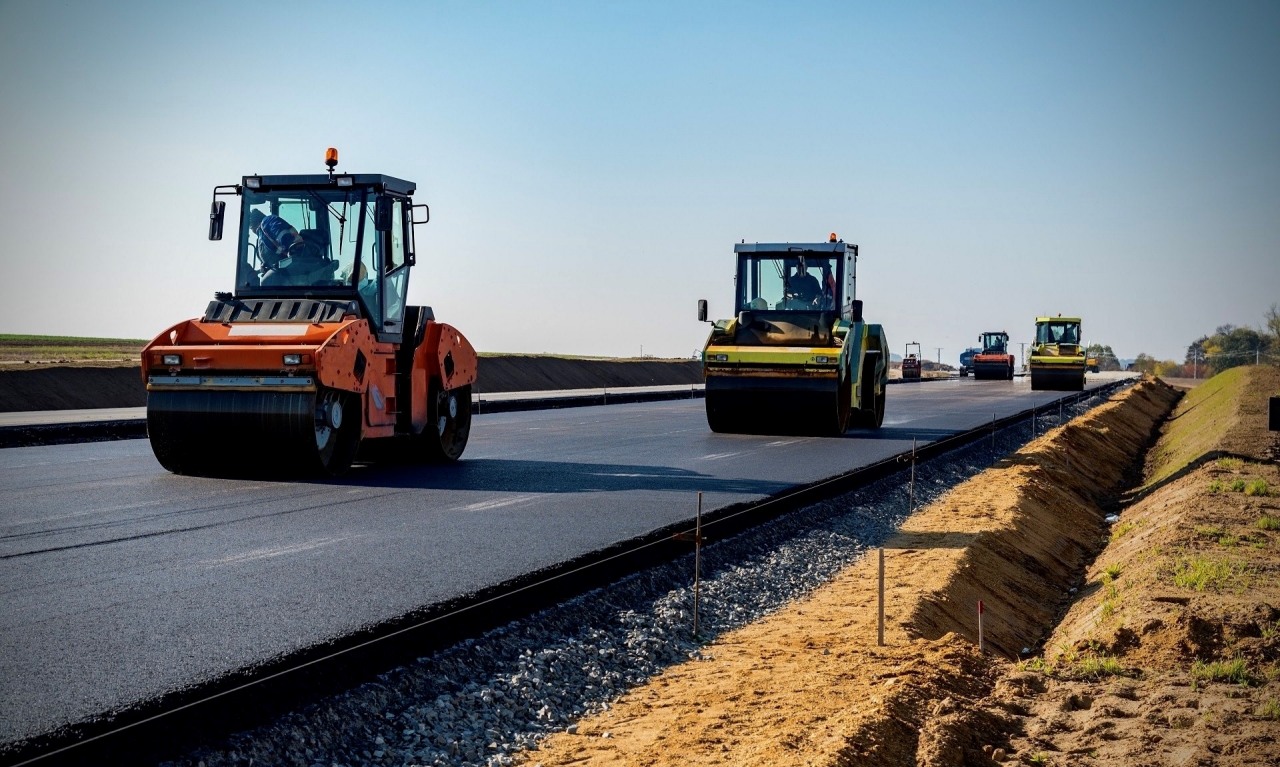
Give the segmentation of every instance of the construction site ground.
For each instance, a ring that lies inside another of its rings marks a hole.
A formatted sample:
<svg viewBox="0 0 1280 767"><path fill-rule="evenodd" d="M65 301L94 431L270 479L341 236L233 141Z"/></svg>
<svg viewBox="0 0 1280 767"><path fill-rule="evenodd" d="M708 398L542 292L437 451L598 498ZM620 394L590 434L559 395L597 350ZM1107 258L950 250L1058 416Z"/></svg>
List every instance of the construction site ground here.
<svg viewBox="0 0 1280 767"><path fill-rule="evenodd" d="M885 644L877 645L877 556L869 556L820 589L767 619L720 637L699 658L670 669L524 757L526 764L563 765L1280 765L1280 473L1276 435L1266 430L1267 397L1280 391L1280 368L1234 368L1185 392L1149 379L1032 443L913 515L885 548Z"/></svg>

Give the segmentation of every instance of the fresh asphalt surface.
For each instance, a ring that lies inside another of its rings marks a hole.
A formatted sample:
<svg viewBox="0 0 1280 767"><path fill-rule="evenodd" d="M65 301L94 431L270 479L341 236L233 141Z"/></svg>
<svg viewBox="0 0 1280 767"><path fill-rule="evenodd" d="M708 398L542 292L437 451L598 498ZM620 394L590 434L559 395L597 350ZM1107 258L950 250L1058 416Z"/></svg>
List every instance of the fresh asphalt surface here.
<svg viewBox="0 0 1280 767"><path fill-rule="evenodd" d="M694 517L697 491L703 491L705 510L755 500L911 450L913 436L926 443L1062 397L1057 392L1032 392L1025 378L1010 382L962 380L890 386L884 427L880 431L852 430L843 439L712 434L706 426L702 399L486 415L476 418L463 462L443 467L357 467L339 480L322 482L225 480L175 476L159 467L146 440L0 449L0 744L23 739L256 664ZM1106 381L1090 375L1089 389Z"/></svg>

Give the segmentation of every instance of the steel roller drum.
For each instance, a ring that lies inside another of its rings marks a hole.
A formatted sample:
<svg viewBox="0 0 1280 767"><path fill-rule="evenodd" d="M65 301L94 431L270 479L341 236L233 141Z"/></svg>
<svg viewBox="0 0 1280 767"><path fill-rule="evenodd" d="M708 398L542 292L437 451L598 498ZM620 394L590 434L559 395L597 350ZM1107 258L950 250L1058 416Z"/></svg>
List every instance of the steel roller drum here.
<svg viewBox="0 0 1280 767"><path fill-rule="evenodd" d="M356 397L332 390L294 392L239 390L218 390L149 391L147 409L148 434L155 456L165 468L178 474L268 476L290 473L337 474L349 466L358 442L360 414Z"/></svg>
<svg viewBox="0 0 1280 767"><path fill-rule="evenodd" d="M839 410L841 402L839 382L835 379L735 378L709 377L706 382L705 399L708 423L713 431L730 433L828 435L843 431Z"/></svg>

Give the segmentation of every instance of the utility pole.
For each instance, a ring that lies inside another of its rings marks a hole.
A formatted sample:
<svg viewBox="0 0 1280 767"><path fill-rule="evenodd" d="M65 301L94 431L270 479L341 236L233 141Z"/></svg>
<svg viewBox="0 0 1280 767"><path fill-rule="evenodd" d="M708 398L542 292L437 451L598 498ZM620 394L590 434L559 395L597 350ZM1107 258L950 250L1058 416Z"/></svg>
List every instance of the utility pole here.
<svg viewBox="0 0 1280 767"><path fill-rule="evenodd" d="M938 354L937 361L940 366L941 364L941 352L942 348L938 346L937 351L937 356Z"/></svg>
<svg viewBox="0 0 1280 767"><path fill-rule="evenodd" d="M1020 353L1019 357L1020 361L1020 367L1025 367L1026 363L1025 358L1025 350L1026 342L1020 342Z"/></svg>

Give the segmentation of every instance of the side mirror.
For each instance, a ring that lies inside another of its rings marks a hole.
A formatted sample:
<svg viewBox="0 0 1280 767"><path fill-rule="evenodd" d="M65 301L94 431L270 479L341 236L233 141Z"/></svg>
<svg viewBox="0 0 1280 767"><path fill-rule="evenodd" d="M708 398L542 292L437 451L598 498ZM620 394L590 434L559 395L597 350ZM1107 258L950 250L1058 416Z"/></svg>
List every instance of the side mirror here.
<svg viewBox="0 0 1280 767"><path fill-rule="evenodd" d="M698 321L703 322L707 322L708 308L707 300L701 298L698 302Z"/></svg>
<svg viewBox="0 0 1280 767"><path fill-rule="evenodd" d="M214 241L221 240L223 231L226 202L215 200L212 204L209 219L209 240Z"/></svg>
<svg viewBox="0 0 1280 767"><path fill-rule="evenodd" d="M386 197L378 197L375 204L375 230L383 232L391 231L392 226L392 209L391 200Z"/></svg>
<svg viewBox="0 0 1280 767"><path fill-rule="evenodd" d="M863 301L855 299L852 303L851 314L851 321L856 322L863 322Z"/></svg>
<svg viewBox="0 0 1280 767"><path fill-rule="evenodd" d="M415 225L428 223L430 220L430 210L428 205L424 204L417 204L412 206L411 211L411 223Z"/></svg>

